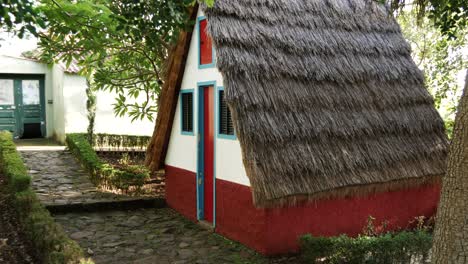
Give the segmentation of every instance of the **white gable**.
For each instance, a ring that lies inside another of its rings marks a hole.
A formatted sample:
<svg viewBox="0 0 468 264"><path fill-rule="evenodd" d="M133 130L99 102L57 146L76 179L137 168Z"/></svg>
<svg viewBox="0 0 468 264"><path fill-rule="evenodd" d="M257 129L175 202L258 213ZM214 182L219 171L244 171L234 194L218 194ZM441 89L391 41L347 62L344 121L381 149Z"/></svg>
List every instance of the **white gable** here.
<svg viewBox="0 0 468 264"><path fill-rule="evenodd" d="M217 87L223 87L223 80L221 75L216 67L199 69L198 63L199 59L198 49L199 45L198 27L195 25L182 83L181 90L193 90L194 106L194 135L183 135L181 131L181 122L180 99L179 100L174 119L168 151L165 163L170 166L194 172L197 172L197 150L198 128L198 115L199 111L198 100L198 83L215 81ZM240 145L238 140L221 138L215 135L215 178L221 179L249 186L250 185L243 165ZM203 13L199 11L197 17L203 17Z"/></svg>

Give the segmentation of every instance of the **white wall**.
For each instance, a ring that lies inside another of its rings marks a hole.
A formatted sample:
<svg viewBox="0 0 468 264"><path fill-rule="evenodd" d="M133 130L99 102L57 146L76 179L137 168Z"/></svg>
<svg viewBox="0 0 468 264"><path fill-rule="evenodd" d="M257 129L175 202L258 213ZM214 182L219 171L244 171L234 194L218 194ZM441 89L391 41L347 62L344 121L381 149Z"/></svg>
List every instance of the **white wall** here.
<svg viewBox="0 0 468 264"><path fill-rule="evenodd" d="M116 94L106 91L96 91L97 104L96 108L95 131L97 133L122 134L135 135L152 135L155 123L148 120L139 120L132 122L130 117L115 117L113 110L113 104L115 101ZM86 90L87 86L86 79L82 76L65 73L63 94L65 109L65 129L66 133L87 132L88 122L86 103L87 99Z"/></svg>
<svg viewBox="0 0 468 264"><path fill-rule="evenodd" d="M52 86L50 90L52 91L52 105L46 99L46 103L48 106L52 106L53 111L53 134L56 140L63 143L65 142L65 120L64 116L65 110L65 103L63 99L64 79L64 73L61 67L57 65L52 65Z"/></svg>
<svg viewBox="0 0 468 264"><path fill-rule="evenodd" d="M148 120L140 120L131 122L131 118L126 116L122 117L115 117L113 110L113 104L115 101L116 94L106 91L96 91L97 104L96 108L95 131L97 133L122 134L135 135L152 135L155 123ZM85 77L77 75L64 73L64 88L63 92L64 104L64 114L65 129L66 133L87 132L88 122L86 103L87 99L86 91L87 85Z"/></svg>
<svg viewBox="0 0 468 264"><path fill-rule="evenodd" d="M96 122L95 127L95 131L98 133L127 134L130 135L142 135L151 136L154 130L155 122L150 121L146 118L142 120L136 120L132 122L130 117L126 116L122 117L116 117L114 113L113 106L115 102L116 94L106 91L99 91L96 93L97 97Z"/></svg>
<svg viewBox="0 0 468 264"><path fill-rule="evenodd" d="M87 109L86 105L87 97L86 93L87 85L86 78L75 74L71 74L65 73L63 80L63 87L64 115L64 121L65 133L71 133L86 132L88 126Z"/></svg>
<svg viewBox="0 0 468 264"><path fill-rule="evenodd" d="M184 75L181 87L182 90L190 89L194 89L194 107L195 111L194 120L194 127L195 135L181 135L181 128L180 100L179 100L174 120L169 147L165 163L168 165L180 168L194 172L197 170L197 161L198 113L199 109L198 102L198 95L197 82L216 81L216 86L223 86L223 82L221 74L217 68L198 69L198 33L196 25L192 37L190 49L188 56ZM215 143L215 160L216 166L215 177L221 179L249 186L250 184L243 165L240 145L238 140L216 138ZM198 11L198 16L203 16L202 12Z"/></svg>

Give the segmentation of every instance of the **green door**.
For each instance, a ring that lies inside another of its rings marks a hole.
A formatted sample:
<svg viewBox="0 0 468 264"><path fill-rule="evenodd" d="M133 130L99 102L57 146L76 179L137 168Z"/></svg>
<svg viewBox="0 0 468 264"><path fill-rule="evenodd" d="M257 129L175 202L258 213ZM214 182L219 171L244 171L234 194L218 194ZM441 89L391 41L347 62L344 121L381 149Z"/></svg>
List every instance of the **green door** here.
<svg viewBox="0 0 468 264"><path fill-rule="evenodd" d="M7 130L12 132L16 138L44 137L46 135L45 126L45 105L44 82L43 76L37 75L0 75L0 130Z"/></svg>
<svg viewBox="0 0 468 264"><path fill-rule="evenodd" d="M14 88L17 85L15 79L0 79L0 130L6 130L12 132L16 136L18 132L18 116L15 99L19 96L14 95L18 90Z"/></svg>

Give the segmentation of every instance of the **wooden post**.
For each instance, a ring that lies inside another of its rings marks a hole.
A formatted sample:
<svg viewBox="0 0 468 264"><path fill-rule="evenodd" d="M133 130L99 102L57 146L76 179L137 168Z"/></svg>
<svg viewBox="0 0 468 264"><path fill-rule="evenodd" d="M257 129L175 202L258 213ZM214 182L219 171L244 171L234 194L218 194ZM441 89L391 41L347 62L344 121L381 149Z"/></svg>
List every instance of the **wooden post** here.
<svg viewBox="0 0 468 264"><path fill-rule="evenodd" d="M155 128L149 145L147 149L145 164L153 172L163 168L168 147L179 94L191 41L192 35L192 30L188 31L182 31L179 36L177 44L172 49L169 53L168 64L166 71L166 76L160 96L157 118ZM198 3L190 11L190 21L195 21L198 9Z"/></svg>

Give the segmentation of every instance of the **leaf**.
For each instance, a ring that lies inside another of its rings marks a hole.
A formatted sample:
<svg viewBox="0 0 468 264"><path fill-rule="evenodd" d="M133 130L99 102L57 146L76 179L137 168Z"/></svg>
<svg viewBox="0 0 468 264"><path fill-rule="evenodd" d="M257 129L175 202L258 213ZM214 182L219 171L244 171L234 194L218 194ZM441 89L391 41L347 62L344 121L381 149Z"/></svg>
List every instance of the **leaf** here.
<svg viewBox="0 0 468 264"><path fill-rule="evenodd" d="M38 8L45 17L48 31L41 34L39 45L44 52L43 59L63 60L68 66L75 58L81 68L80 73L89 77L93 76L93 85L95 89L108 91L117 94L113 105L116 116L128 116L153 120L150 116L152 112L147 109L145 105L156 105L155 99L160 92L162 83L160 81L168 52L167 48L177 39L178 32L190 24L187 12L187 1L162 1L158 0L132 1L123 0L109 1L81 0L77 2L71 2L67 0L61 0L57 2L50 0L41 0ZM144 97L145 104L141 103Z"/></svg>

